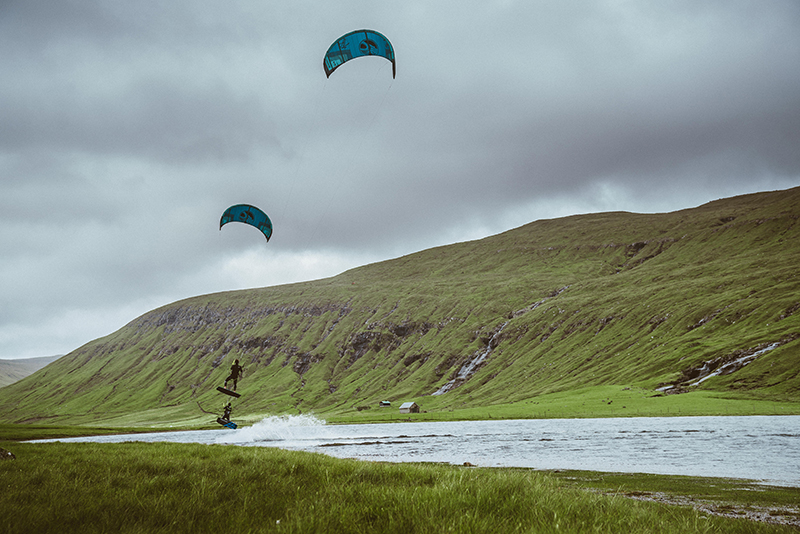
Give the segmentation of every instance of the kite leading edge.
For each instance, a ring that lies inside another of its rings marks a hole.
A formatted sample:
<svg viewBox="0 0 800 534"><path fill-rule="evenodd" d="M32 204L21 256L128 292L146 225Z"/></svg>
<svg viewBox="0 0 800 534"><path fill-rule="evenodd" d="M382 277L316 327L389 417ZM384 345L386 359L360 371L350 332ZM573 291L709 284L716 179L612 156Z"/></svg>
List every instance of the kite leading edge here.
<svg viewBox="0 0 800 534"><path fill-rule="evenodd" d="M269 242L273 229L271 220L263 211L256 207L245 204L239 204L227 208L220 219L220 229L226 224L230 222L241 222L255 227L261 231Z"/></svg>
<svg viewBox="0 0 800 534"><path fill-rule="evenodd" d="M392 62L392 74L394 79L396 72L396 65L393 47L387 38L378 32L371 30L363 29L350 32L342 36L333 43L325 54L323 64L327 78L337 68L349 60L365 56L381 56Z"/></svg>

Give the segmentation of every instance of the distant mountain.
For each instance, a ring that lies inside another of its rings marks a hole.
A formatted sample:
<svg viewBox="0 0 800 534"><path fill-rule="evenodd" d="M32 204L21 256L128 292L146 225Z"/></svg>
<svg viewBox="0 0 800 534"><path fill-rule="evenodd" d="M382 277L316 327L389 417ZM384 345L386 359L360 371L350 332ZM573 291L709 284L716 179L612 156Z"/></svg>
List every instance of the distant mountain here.
<svg viewBox="0 0 800 534"><path fill-rule="evenodd" d="M111 335L92 341L30 376L0 390L0 421L125 425L189 421L221 402L214 388L222 384L235 358L247 369L238 389L237 414L342 413L374 406L384 400L416 401L435 411L530 401L543 394L604 385L636 386L654 393L704 389L770 399L800 399L800 188L721 199L696 208L661 214L601 213L538 221L485 239L439 247L358 268L324 280L200 296L176 302L142 315Z"/></svg>
<svg viewBox="0 0 800 534"><path fill-rule="evenodd" d="M62 355L22 359L8 360L0 359L0 388L18 381L26 377L42 368L61 357Z"/></svg>

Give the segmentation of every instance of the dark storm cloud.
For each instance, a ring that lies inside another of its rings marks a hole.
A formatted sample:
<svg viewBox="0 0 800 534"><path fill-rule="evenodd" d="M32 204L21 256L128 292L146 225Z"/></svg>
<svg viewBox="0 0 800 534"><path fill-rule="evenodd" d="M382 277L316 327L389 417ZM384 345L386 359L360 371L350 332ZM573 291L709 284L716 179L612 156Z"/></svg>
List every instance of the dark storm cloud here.
<svg viewBox="0 0 800 534"><path fill-rule="evenodd" d="M197 1L131 2L74 0L54 3L7 2L0 6L0 242L4 255L0 275L9 280L0 293L0 358L62 352L120 326L151 307L206 292L274 284L335 274L346 268L439 244L489 235L540 218L603 210L660 211L687 208L722 196L796 186L800 181L800 5L795 1L538 2L499 0L468 6L454 1L389 4L358 0L329 4ZM321 56L336 36L361 27L373 27L391 38L397 53L397 78L392 80L390 63L377 57L354 61L325 79ZM219 216L226 206L242 202L256 203L271 215L276 229L269 246L241 228L218 229Z"/></svg>
<svg viewBox="0 0 800 534"><path fill-rule="evenodd" d="M0 105L4 118L0 141L6 149L45 152L83 152L99 155L128 154L140 157L182 162L206 158L243 158L253 144L276 145L277 139L254 87L238 93L234 85L242 80L225 76L230 67L224 65L227 47L187 50L188 45L172 33L182 27L170 28L171 41L161 43L140 23L123 24L124 13L87 16L84 4L76 3L84 9L64 10L65 22L103 19L96 25L76 24L67 30L37 33L46 43L34 42L25 47L13 40L22 33L24 42L33 39L20 24L4 41L21 55L11 58L17 74L2 85ZM53 14L48 14L46 26L53 24Z"/></svg>

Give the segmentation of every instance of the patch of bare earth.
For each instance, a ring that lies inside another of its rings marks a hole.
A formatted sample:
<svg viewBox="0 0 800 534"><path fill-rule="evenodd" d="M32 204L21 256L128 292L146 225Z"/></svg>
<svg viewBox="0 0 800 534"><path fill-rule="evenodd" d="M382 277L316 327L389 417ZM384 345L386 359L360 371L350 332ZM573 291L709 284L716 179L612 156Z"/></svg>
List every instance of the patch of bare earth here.
<svg viewBox="0 0 800 534"><path fill-rule="evenodd" d="M671 495L658 492L624 492L615 494L638 500L657 502L670 505L690 506L703 513L712 515L736 518L745 518L751 520L774 524L800 527L800 505L794 506L771 506L765 507L754 505L744 505L737 503L715 501L699 499L691 497ZM608 495L612 493L603 492Z"/></svg>

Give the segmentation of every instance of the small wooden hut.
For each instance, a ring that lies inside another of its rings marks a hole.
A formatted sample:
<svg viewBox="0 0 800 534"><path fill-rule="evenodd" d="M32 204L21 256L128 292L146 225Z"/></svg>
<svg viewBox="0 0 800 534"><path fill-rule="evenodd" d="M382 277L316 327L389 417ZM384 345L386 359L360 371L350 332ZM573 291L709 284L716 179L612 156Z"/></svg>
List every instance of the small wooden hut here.
<svg viewBox="0 0 800 534"><path fill-rule="evenodd" d="M414 402L406 402L401 405L399 409L399 413L403 414L414 413L419 413L420 409L418 405Z"/></svg>

